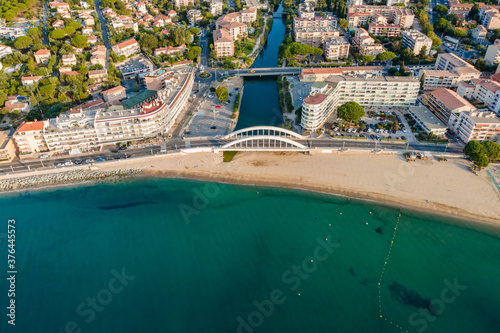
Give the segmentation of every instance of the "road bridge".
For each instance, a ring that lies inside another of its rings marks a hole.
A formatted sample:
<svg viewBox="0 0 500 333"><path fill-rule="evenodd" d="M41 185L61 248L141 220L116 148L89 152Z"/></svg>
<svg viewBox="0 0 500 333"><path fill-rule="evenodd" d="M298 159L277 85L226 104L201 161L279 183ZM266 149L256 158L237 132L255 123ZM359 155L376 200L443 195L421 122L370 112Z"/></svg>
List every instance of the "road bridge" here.
<svg viewBox="0 0 500 333"><path fill-rule="evenodd" d="M275 67L271 68L258 68L242 69L217 71L217 77L233 76L254 77L267 76L290 75L298 75L301 71L301 67Z"/></svg>

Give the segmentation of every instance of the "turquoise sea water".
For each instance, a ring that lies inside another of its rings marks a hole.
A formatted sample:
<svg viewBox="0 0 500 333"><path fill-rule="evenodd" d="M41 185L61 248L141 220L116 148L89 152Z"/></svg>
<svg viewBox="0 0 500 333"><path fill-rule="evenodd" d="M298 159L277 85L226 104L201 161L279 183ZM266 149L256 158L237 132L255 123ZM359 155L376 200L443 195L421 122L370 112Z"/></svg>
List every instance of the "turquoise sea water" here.
<svg viewBox="0 0 500 333"><path fill-rule="evenodd" d="M6 232L7 219L16 219L16 327L8 326L6 316L2 313L0 332L242 332L402 332L396 324L411 332L498 332L500 328L499 258L500 242L497 237L464 227L456 221L402 209L394 241L393 232L398 220L399 209L330 195L292 190L208 183L188 180L143 179L124 183L93 185L26 194L12 194L0 198L0 233ZM0 234L1 281L0 286L0 307L6 311L7 303L6 261L7 245L5 234ZM386 258L393 239L392 251L385 266Z"/></svg>

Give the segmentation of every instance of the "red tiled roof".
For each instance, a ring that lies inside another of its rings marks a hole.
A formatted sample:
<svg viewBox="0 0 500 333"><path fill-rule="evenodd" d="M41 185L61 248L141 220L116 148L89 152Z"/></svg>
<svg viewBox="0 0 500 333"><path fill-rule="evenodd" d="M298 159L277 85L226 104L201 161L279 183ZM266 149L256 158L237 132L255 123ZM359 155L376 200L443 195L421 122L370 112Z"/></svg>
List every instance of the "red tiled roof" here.
<svg viewBox="0 0 500 333"><path fill-rule="evenodd" d="M324 101L327 96L328 95L322 94L317 94L315 95L306 97L303 101L308 104L319 104Z"/></svg>
<svg viewBox="0 0 500 333"><path fill-rule="evenodd" d="M17 132L18 132L39 131L44 129L44 125L45 125L43 121L38 121L34 122L30 122L21 124L17 130Z"/></svg>
<svg viewBox="0 0 500 333"><path fill-rule="evenodd" d="M104 94L112 93L117 92L124 90L126 89L122 86L117 86L102 92Z"/></svg>

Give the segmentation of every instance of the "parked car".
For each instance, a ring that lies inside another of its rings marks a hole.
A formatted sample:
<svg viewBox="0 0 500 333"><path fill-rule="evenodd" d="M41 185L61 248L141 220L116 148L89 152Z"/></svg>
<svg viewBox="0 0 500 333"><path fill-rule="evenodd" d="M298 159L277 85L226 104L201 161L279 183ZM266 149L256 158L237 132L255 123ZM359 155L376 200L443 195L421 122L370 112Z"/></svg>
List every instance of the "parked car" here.
<svg viewBox="0 0 500 333"><path fill-rule="evenodd" d="M105 160L110 161L108 160L113 160L113 157L111 156L107 156L106 155Z"/></svg>
<svg viewBox="0 0 500 333"><path fill-rule="evenodd" d="M75 163L73 164L77 165L81 165L82 163L83 162L78 160L73 162Z"/></svg>
<svg viewBox="0 0 500 333"><path fill-rule="evenodd" d="M103 159L99 157L99 158L96 159L97 162L101 162L105 160Z"/></svg>
<svg viewBox="0 0 500 333"><path fill-rule="evenodd" d="M90 164L96 162L92 159L86 159L85 162L86 164Z"/></svg>
<svg viewBox="0 0 500 333"><path fill-rule="evenodd" d="M38 157L41 159L44 159L49 158L49 155L47 154L42 154Z"/></svg>
<svg viewBox="0 0 500 333"><path fill-rule="evenodd" d="M73 164L73 162L69 161L67 161L63 164L66 166L72 166Z"/></svg>

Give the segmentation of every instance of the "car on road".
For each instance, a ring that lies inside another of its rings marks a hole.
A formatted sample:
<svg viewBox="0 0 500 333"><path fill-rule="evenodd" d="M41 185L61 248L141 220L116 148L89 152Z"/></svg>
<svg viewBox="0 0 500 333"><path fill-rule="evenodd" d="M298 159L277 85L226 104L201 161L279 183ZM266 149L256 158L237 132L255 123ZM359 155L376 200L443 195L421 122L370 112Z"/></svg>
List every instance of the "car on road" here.
<svg viewBox="0 0 500 333"><path fill-rule="evenodd" d="M217 105L216 108L218 108L218 109L222 107L219 105Z"/></svg>
<svg viewBox="0 0 500 333"><path fill-rule="evenodd" d="M214 126L211 126L210 129L216 129L218 127Z"/></svg>
<svg viewBox="0 0 500 333"><path fill-rule="evenodd" d="M249 70L248 73L255 73L255 71L253 70Z"/></svg>
<svg viewBox="0 0 500 333"><path fill-rule="evenodd" d="M117 155L113 158L118 160L121 159L121 156L119 155Z"/></svg>
<svg viewBox="0 0 500 333"><path fill-rule="evenodd" d="M49 155L45 154L41 154L39 157L40 159L44 159L49 158Z"/></svg>
<svg viewBox="0 0 500 333"><path fill-rule="evenodd" d="M126 146L122 146L118 149L121 150L125 150L128 148Z"/></svg>
<svg viewBox="0 0 500 333"><path fill-rule="evenodd" d="M75 163L73 164L77 165L81 165L82 163L82 161L77 160L73 162Z"/></svg>
<svg viewBox="0 0 500 333"><path fill-rule="evenodd" d="M107 161L113 160L113 157L111 156L106 156L105 159Z"/></svg>
<svg viewBox="0 0 500 333"><path fill-rule="evenodd" d="M85 162L86 164L90 164L96 162L92 159L86 159Z"/></svg>
<svg viewBox="0 0 500 333"><path fill-rule="evenodd" d="M61 168L59 167L64 167L64 163L58 163L57 162L56 167Z"/></svg>
<svg viewBox="0 0 500 333"><path fill-rule="evenodd" d="M97 162L101 162L105 160L104 159L99 157L99 158L96 159Z"/></svg>
<svg viewBox="0 0 500 333"><path fill-rule="evenodd" d="M110 149L111 153L116 153L119 151L116 149Z"/></svg>
<svg viewBox="0 0 500 333"><path fill-rule="evenodd" d="M213 98L215 95L216 94L210 93L208 96L208 98Z"/></svg>
<svg viewBox="0 0 500 333"><path fill-rule="evenodd" d="M73 162L69 161L67 161L63 164L66 166L72 166L73 164Z"/></svg>

